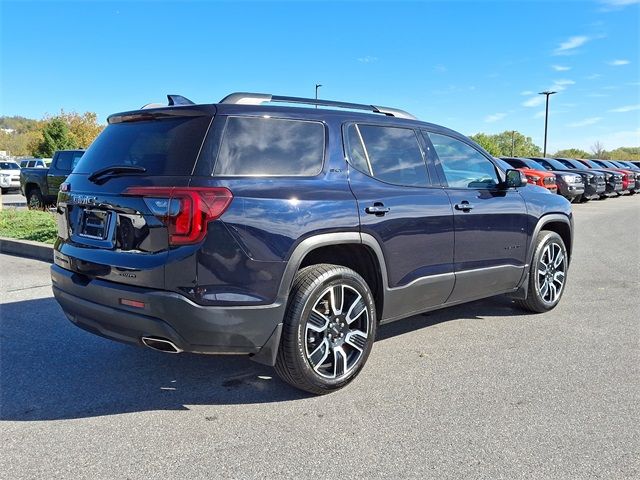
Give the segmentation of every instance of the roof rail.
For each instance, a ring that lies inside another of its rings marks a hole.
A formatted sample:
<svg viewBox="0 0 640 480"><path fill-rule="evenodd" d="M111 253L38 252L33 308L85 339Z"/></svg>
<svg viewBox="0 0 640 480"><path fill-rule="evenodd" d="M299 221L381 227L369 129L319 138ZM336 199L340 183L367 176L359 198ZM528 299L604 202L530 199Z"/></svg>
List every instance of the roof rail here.
<svg viewBox="0 0 640 480"><path fill-rule="evenodd" d="M181 95L169 94L167 95L168 101L168 106L192 105L196 104L194 102ZM141 107L141 109L162 108L167 106L159 103L150 103Z"/></svg>
<svg viewBox="0 0 640 480"><path fill-rule="evenodd" d="M260 93L236 92L225 97L218 103L225 104L256 105L269 102L287 103L316 105L330 107L372 111L375 113L380 113L389 116L400 118L417 120L416 117L405 111L398 109L373 105L359 104L346 102L316 99L297 97L273 95Z"/></svg>

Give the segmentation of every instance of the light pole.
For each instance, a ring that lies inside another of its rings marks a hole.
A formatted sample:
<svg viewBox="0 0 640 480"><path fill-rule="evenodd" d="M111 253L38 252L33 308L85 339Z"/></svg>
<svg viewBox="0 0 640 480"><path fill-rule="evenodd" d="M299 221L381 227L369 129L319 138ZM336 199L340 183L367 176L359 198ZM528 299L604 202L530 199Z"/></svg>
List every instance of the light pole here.
<svg viewBox="0 0 640 480"><path fill-rule="evenodd" d="M543 157L546 157L547 141L548 114L549 110L549 96L554 94L558 92L554 91L544 91L538 93L546 96L546 103L545 118L544 141Z"/></svg>
<svg viewBox="0 0 640 480"><path fill-rule="evenodd" d="M323 84L315 84L315 98L317 101L318 97L318 89L323 86L321 85ZM317 103L315 106L316 110L318 108Z"/></svg>
<svg viewBox="0 0 640 480"><path fill-rule="evenodd" d="M511 152L511 157L515 156L514 155L515 139L515 131L510 132L513 134L511 135L512 139Z"/></svg>

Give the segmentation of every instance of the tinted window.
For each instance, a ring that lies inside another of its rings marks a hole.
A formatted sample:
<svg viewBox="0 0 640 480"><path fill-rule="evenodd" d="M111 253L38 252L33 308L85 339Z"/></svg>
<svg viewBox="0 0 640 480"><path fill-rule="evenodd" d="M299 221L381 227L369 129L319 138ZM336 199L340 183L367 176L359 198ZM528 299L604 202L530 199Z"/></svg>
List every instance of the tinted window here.
<svg viewBox="0 0 640 480"><path fill-rule="evenodd" d="M72 167L72 159L73 157L72 152L67 151L65 152L61 152L58 154L55 167L58 169L63 170L70 171Z"/></svg>
<svg viewBox="0 0 640 480"><path fill-rule="evenodd" d="M348 155L349 163L357 169L369 175L373 175L370 169L364 148L361 141L360 135L356 126L354 125L350 125L347 131Z"/></svg>
<svg viewBox="0 0 640 480"><path fill-rule="evenodd" d="M228 117L214 173L217 175L296 176L313 176L321 172L324 153L324 126L318 122L258 117Z"/></svg>
<svg viewBox="0 0 640 480"><path fill-rule="evenodd" d="M0 169L5 170L19 170L20 168L16 163L12 162L0 162Z"/></svg>
<svg viewBox="0 0 640 480"><path fill-rule="evenodd" d="M467 144L451 137L432 133L428 133L430 139L439 158L448 186L456 188L491 188L496 186L499 182L495 167L492 162L478 151Z"/></svg>
<svg viewBox="0 0 640 480"><path fill-rule="evenodd" d="M96 139L82 157L74 170L75 173L90 174L99 169L114 165L124 165L141 166L147 169L147 175L188 175L192 172L196 158L211 119L210 117L198 116L200 117L182 117L110 124Z"/></svg>
<svg viewBox="0 0 640 480"><path fill-rule="evenodd" d="M29 161L28 163L28 167L31 168L35 167L36 162L34 161Z"/></svg>
<svg viewBox="0 0 640 480"><path fill-rule="evenodd" d="M531 169L541 171L549 169L540 163L537 161L529 159L528 158L525 162L526 166ZM544 160L542 160L553 166L554 168L558 168L563 169L564 167L560 164L553 164L554 161Z"/></svg>
<svg viewBox="0 0 640 480"><path fill-rule="evenodd" d="M367 158L371 173L374 177L386 182L399 185L414 186L428 186L428 180L426 166L414 130L405 128L364 125L358 125L357 128L364 143L364 152Z"/></svg>
<svg viewBox="0 0 640 480"><path fill-rule="evenodd" d="M514 168L526 168L526 165L522 160L514 159L509 158L509 159L504 160Z"/></svg>

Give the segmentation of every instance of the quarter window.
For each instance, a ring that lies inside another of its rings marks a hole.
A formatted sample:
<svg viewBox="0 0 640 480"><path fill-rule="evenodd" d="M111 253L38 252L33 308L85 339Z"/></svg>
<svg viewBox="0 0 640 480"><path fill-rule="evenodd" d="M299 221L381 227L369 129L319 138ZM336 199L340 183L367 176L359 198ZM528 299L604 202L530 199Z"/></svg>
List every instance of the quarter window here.
<svg viewBox="0 0 640 480"><path fill-rule="evenodd" d="M492 162L478 151L465 143L448 136L427 132L437 154L449 187L479 189L495 187L499 182L495 167Z"/></svg>
<svg viewBox="0 0 640 480"><path fill-rule="evenodd" d="M393 184L409 186L428 186L428 176L426 167L415 132L411 129L396 127L386 127L360 124L349 128L349 153L350 161L354 167L365 172L382 181Z"/></svg>
<svg viewBox="0 0 640 480"><path fill-rule="evenodd" d="M218 175L241 176L313 176L319 174L322 168L325 141L323 124L316 122L258 117L228 117L214 173Z"/></svg>

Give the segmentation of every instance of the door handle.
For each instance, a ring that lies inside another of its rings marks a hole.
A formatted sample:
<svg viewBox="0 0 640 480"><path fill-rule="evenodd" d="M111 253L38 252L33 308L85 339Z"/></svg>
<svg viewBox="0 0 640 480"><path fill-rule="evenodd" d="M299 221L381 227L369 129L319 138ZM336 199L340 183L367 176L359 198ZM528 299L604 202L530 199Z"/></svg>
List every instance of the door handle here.
<svg viewBox="0 0 640 480"><path fill-rule="evenodd" d="M474 208L473 204L472 204L467 201L462 201L461 203L455 204L455 209L458 210L464 211L466 212L471 210Z"/></svg>
<svg viewBox="0 0 640 480"><path fill-rule="evenodd" d="M370 206L365 208L365 212L368 214L374 214L377 216L384 216L387 212L391 211L389 207L385 207L382 203L378 202L377 202L372 206Z"/></svg>

